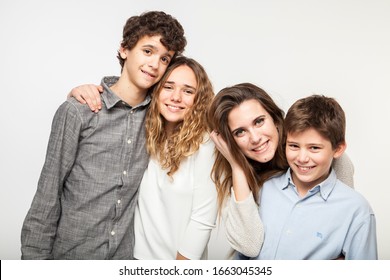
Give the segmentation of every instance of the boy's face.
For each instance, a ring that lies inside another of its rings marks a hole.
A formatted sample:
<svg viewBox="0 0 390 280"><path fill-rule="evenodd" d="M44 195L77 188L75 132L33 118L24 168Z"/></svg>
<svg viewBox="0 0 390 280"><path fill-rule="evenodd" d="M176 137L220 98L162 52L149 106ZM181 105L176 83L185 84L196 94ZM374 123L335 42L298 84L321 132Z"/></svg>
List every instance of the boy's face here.
<svg viewBox="0 0 390 280"><path fill-rule="evenodd" d="M121 48L120 53L121 57L126 60L123 67L122 76L124 75L129 81L134 90L147 90L160 80L175 53L174 51L168 51L164 45L160 41L161 36L143 36L131 50Z"/></svg>
<svg viewBox="0 0 390 280"><path fill-rule="evenodd" d="M288 163L292 171L292 178L299 191L300 190L308 191L309 190L323 181L328 177L333 159L341 156L347 145L342 144L334 150L332 147L331 142L318 133L315 129L311 128L299 133L287 133L286 151L286 155Z"/></svg>
<svg viewBox="0 0 390 280"><path fill-rule="evenodd" d="M257 100L251 99L244 102L232 109L228 116L228 125L235 141L240 149L244 154L247 157L258 162L264 163L270 161L274 156L278 146L279 136L277 129L271 116Z"/></svg>

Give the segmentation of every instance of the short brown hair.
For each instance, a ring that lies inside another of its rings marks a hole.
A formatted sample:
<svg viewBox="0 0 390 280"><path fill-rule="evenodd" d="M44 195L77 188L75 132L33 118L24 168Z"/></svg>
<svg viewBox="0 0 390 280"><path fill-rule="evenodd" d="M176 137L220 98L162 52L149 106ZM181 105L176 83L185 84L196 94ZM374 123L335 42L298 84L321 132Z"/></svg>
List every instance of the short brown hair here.
<svg viewBox="0 0 390 280"><path fill-rule="evenodd" d="M334 98L326 97L322 95L312 95L308 97L300 99L291 106L287 113L284 124L286 133L297 133L302 132L310 128L314 129L324 137L330 141L333 149L336 149L340 144L345 143L345 137L346 123L345 114L342 108Z"/></svg>

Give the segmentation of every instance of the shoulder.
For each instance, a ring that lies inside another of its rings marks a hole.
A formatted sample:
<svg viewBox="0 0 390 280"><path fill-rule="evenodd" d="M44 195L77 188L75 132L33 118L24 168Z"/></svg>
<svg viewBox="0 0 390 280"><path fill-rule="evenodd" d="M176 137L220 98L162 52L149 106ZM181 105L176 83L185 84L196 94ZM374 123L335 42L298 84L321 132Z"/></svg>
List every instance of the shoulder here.
<svg viewBox="0 0 390 280"><path fill-rule="evenodd" d="M280 185L285 184L287 185L288 183L288 174L289 170L286 171L282 173L277 174L271 177L267 180L264 183L263 187L268 186Z"/></svg>
<svg viewBox="0 0 390 280"><path fill-rule="evenodd" d="M200 172L206 170L211 170L212 167L214 163L215 158L214 157L214 146L215 148L213 141L209 138L205 138L205 139L200 145L198 150L193 154L189 157L189 160L193 162L195 165L195 172Z"/></svg>
<svg viewBox="0 0 390 280"><path fill-rule="evenodd" d="M353 164L351 160L345 152L340 158L334 160L333 163L333 167L336 173L339 180L340 180L349 186L353 188L354 186L354 182L353 178L354 172L354 168Z"/></svg>
<svg viewBox="0 0 390 280"><path fill-rule="evenodd" d="M86 104L83 104L78 101L73 97L70 97L63 103L68 105L65 106L70 107L77 111L81 113L93 113L90 109Z"/></svg>
<svg viewBox="0 0 390 280"><path fill-rule="evenodd" d="M61 104L57 109L55 115L54 120L60 120L64 119L75 118L79 117L79 113L76 107L67 100Z"/></svg>
<svg viewBox="0 0 390 280"><path fill-rule="evenodd" d="M338 179L335 188L333 192L334 192L335 199L339 200L349 208L355 208L356 211L370 214L374 214L373 213L372 209L367 199L360 193L355 189L353 189Z"/></svg>
<svg viewBox="0 0 390 280"><path fill-rule="evenodd" d="M203 141L199 146L199 148L197 152L193 155L197 158L206 159L214 161L214 155L215 147L214 143L208 135L209 134L206 134Z"/></svg>
<svg viewBox="0 0 390 280"><path fill-rule="evenodd" d="M200 148L204 149L205 150L209 150L214 151L215 145L214 143L209 136L209 134L205 134L204 139L202 144L201 142Z"/></svg>
<svg viewBox="0 0 390 280"><path fill-rule="evenodd" d="M96 117L99 113L95 113L91 111L89 107L85 104L82 104L72 97L70 97L62 104L63 110L69 111L70 113L78 115L79 118L84 122L88 122Z"/></svg>

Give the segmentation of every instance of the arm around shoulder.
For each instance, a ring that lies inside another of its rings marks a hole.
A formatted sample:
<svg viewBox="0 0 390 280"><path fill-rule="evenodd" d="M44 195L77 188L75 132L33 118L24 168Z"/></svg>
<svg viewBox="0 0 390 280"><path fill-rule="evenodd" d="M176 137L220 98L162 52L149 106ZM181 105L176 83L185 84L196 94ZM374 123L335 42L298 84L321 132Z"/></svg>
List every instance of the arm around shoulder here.
<svg viewBox="0 0 390 280"><path fill-rule="evenodd" d="M354 188L354 177L353 179L354 173L354 166L351 160L348 155L345 152L341 157L334 160L333 163L333 167L336 173L338 179L347 185L353 188Z"/></svg>

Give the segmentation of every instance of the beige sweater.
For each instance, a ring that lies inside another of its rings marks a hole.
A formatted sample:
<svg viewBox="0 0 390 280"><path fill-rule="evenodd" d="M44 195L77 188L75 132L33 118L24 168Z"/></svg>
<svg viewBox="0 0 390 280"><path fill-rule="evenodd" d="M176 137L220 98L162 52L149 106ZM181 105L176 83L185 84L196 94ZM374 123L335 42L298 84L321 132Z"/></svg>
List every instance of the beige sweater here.
<svg viewBox="0 0 390 280"><path fill-rule="evenodd" d="M228 200L222 214L223 219L225 223L226 234L227 240L233 249L249 257L255 257L259 254L264 238L264 231L263 224L260 218L258 210L258 206L255 201L251 193L244 201L236 201L233 188L231 190L231 196ZM353 180L354 168L353 164L349 157L344 152L344 155L338 159L334 161L333 166L336 172L338 179L353 188L354 184Z"/></svg>

